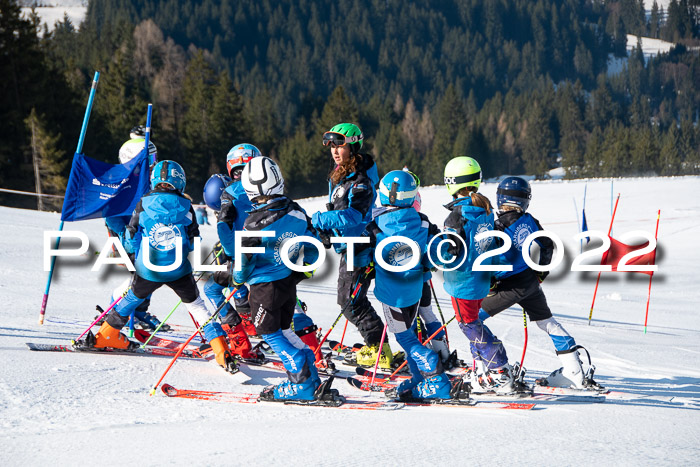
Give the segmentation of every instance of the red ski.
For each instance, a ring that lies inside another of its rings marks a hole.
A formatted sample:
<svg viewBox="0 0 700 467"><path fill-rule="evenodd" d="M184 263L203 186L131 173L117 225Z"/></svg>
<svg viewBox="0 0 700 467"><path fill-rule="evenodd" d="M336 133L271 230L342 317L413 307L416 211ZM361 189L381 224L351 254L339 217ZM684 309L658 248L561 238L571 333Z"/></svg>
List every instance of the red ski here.
<svg viewBox="0 0 700 467"><path fill-rule="evenodd" d="M168 384L164 384L160 387L162 391L167 397L190 399L235 403L250 404L265 403L265 401L261 401L259 394L224 392L182 389L178 389ZM346 400L341 406L313 405L309 405L309 407L330 407L338 409L365 410L397 410L404 407L403 403L391 401L373 401L351 400ZM285 403L285 405L294 405L290 404Z"/></svg>

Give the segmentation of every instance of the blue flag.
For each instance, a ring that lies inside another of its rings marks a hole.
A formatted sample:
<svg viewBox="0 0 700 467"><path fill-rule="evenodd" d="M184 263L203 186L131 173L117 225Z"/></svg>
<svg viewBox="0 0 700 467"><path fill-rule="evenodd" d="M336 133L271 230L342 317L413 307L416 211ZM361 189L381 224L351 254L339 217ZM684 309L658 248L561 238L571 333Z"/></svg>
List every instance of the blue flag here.
<svg viewBox="0 0 700 467"><path fill-rule="evenodd" d="M61 217L61 221L75 221L116 216L130 216L139 200L149 187L149 169L147 153L144 149L141 153L125 164L111 164L99 161L76 153L73 159L72 166L64 200Z"/></svg>
<svg viewBox="0 0 700 467"><path fill-rule="evenodd" d="M582 212L582 222L581 231L583 232L587 232L588 230L586 218L585 213L585 209L583 209ZM585 241L586 245L590 240L590 237L586 237Z"/></svg>

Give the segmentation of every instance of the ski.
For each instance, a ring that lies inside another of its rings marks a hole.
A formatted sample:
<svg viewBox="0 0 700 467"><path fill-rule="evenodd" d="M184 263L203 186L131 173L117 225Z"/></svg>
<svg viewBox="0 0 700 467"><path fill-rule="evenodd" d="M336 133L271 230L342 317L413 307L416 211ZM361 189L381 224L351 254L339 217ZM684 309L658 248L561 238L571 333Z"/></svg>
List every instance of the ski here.
<svg viewBox="0 0 700 467"><path fill-rule="evenodd" d="M435 401L413 402L404 402L409 406L429 406L462 407L473 407L493 409L507 409L528 410L534 407L535 403L506 402L499 400L482 400L470 398L471 399L460 399L452 401ZM362 381L357 378L349 377L345 379L350 385L358 389L375 392L382 391L381 386L376 386L376 381L374 386L370 386L369 382ZM396 387L393 384L390 388Z"/></svg>
<svg viewBox="0 0 700 467"><path fill-rule="evenodd" d="M360 350L364 345L360 343L356 343L351 347L346 345L342 345L337 341L330 339L326 341L330 348L334 352L356 352Z"/></svg>
<svg viewBox="0 0 700 467"><path fill-rule="evenodd" d="M125 349L101 348L85 348L75 347L72 345L31 343L26 343L27 347L33 351L47 351L58 352L81 353L91 353L117 355L147 355L173 357L177 351L170 349L155 347L137 348L129 350ZM184 358L199 359L205 358L188 350L184 350L180 357Z"/></svg>
<svg viewBox="0 0 700 467"><path fill-rule="evenodd" d="M264 404L270 401L261 400L259 394L210 391L181 389L177 389L168 384L162 384L161 389L166 396L176 398L203 400L232 403L253 404L262 403ZM294 401L274 402L278 403L282 402L286 405L300 405L312 407L324 407L351 410L397 410L403 408L405 404L393 401L367 401L346 399L345 402L338 406L328 405L319 405L294 403Z"/></svg>

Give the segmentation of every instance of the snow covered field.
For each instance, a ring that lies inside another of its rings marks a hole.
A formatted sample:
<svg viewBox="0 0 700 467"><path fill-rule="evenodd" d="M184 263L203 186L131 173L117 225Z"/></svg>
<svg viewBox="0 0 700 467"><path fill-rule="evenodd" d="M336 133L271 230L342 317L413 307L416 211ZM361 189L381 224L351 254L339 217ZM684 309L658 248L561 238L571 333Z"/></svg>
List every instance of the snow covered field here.
<svg viewBox="0 0 700 467"><path fill-rule="evenodd" d="M35 7L35 10L41 19L41 22L47 26L49 31L53 30L56 22L64 20L64 16L67 16L77 30L85 18L87 10L88 0L24 0L19 3L23 5L22 11L27 18L30 14L32 5L40 5Z"/></svg>
<svg viewBox="0 0 700 467"><path fill-rule="evenodd" d="M252 405L173 399L147 393L168 365L170 358L41 352L29 352L24 342L65 343L78 336L95 315L95 304L107 306L109 291L126 277L123 268L91 274L92 258L59 258L49 300L46 323L39 327L37 319L47 275L42 266L43 231L57 229L59 215L0 207L0 336L0 466L63 465L89 462L104 465L316 465L482 465L505 464L528 465L697 465L700 446L700 292L699 287L700 177L615 180L614 189L622 195L615 222L614 237L635 229L653 232L657 209L662 209L659 236L658 274L654 275L648 334L643 329L648 276L640 274L603 273L591 327L587 323L596 273L572 273L569 266L579 247L570 239L578 230L572 197L581 209L584 181L534 182L531 212L567 244L566 259L543 285L554 313L575 339L590 350L600 383L612 389L649 395L647 403L622 404L609 400L602 404L539 404L530 412L410 406L393 413L282 406L273 403ZM231 377L212 362L179 360L164 380L176 387L221 391L254 392L282 380L282 374L258 368ZM315 278L300 285L300 293L317 325L326 330L339 311L335 301L335 263L330 265ZM528 382L559 367L548 337L534 325L529 327L529 343L525 362ZM523 339L522 311L514 308L488 321L489 326L505 343L511 363L521 358ZM606 231L610 218L610 180L590 180L586 208L589 228ZM423 211L440 225L447 212L441 205L450 200L444 187L422 189ZM102 220L66 224L65 230L82 230L89 235L94 249L100 250L106 236ZM151 311L163 318L178 300L170 290L162 289L155 293ZM469 343L453 323L448 329L451 344L467 359ZM352 398L371 397L337 379L333 386ZM171 321L194 331L184 308L176 310ZM452 311L439 277L435 283L446 318ZM326 199L316 198L301 202L310 214L323 206ZM202 227L206 247L215 243L215 227ZM345 342L360 342L359 334L350 325ZM494 201L496 184L486 184L481 191ZM342 322L332 335L339 340Z"/></svg>

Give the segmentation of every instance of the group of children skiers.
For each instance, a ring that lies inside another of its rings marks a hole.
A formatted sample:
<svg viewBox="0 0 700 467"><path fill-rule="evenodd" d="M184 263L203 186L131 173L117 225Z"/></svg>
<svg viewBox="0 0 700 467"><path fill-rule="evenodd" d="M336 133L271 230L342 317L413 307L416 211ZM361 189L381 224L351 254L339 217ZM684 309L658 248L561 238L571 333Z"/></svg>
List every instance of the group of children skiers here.
<svg viewBox="0 0 700 467"><path fill-rule="evenodd" d="M431 272L443 267L444 288L451 298L458 325L469 341L474 365L468 377L472 392L510 394L523 390L518 368L509 364L505 347L484 323L487 319L517 303L551 339L563 365L539 384L578 388L597 386L590 373L584 373L577 351L581 348L553 317L540 284L547 274L535 272L522 260L522 244L527 235L542 229L538 221L527 212L531 196L530 184L520 177L509 177L500 182L497 192L498 220L488 199L477 191L483 178L478 161L466 156L451 159L444 169L445 185L452 198L442 230L420 212L419 178L407 170L392 170L380 179L372 156L362 151L364 136L356 124L342 122L323 134L323 145L329 148L335 165L329 176L329 199L326 210L309 216L298 204L284 194L284 181L280 167L251 144L235 145L226 156L227 175L214 174L205 185L204 200L217 214L218 241L214 262L227 267L209 277L201 297L186 256L199 232L191 200L185 193L186 177L182 166L166 159L152 166L151 190L143 196L130 219L107 219L108 227L134 256L136 273L114 293L123 296L87 344L98 347L126 348L133 345L120 331L132 314L148 326L159 322L146 311L151 294L164 284L176 292L197 322L205 324L203 331L219 365L234 372L238 360L265 359L250 343L249 336L260 336L281 359L289 380L264 390L260 397L269 400L315 400L327 393L317 370L327 364L318 351L314 325L298 304L296 284L314 274L291 271L280 259L281 246L291 237L368 237L368 244L333 243L340 258L337 294L342 313L358 330L366 344L359 351L346 354L348 363L392 369L400 353L393 354L385 334L389 330L403 350L411 375L389 394L402 400L452 400L464 395L462 378L450 379L445 372L455 364L455 354L449 351L444 327L431 310ZM473 271L475 258L496 246L494 237L475 241L478 232L503 230L513 242L506 254L483 261L513 266L509 272ZM313 265L319 256L315 246L302 242L290 250L290 260ZM245 236L243 247L261 247L260 253L239 255L241 264L235 264L235 232L262 232L261 236ZM554 244L539 236L540 264L549 264ZM375 295L382 306L383 322L366 295L373 278ZM183 258L177 270L161 273L157 267L174 263L179 250ZM418 316L424 333L433 337L428 345L422 343L415 331ZM137 134L126 145L144 145L144 140ZM234 305L223 302L234 289ZM410 266L408 270L396 272L394 266ZM410 238L414 245L390 237ZM209 319L219 309L219 320Z"/></svg>

